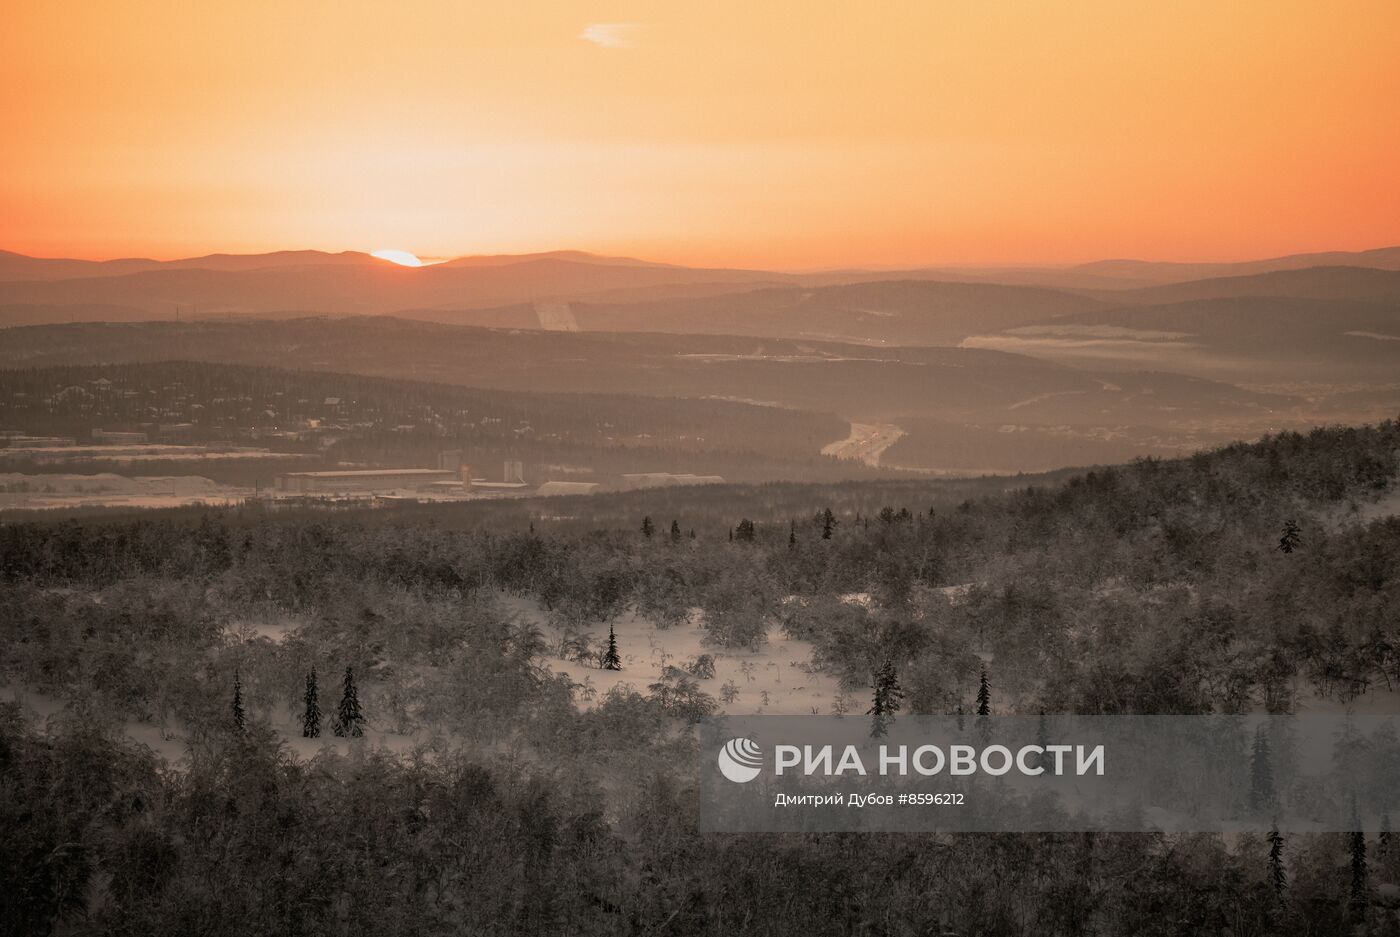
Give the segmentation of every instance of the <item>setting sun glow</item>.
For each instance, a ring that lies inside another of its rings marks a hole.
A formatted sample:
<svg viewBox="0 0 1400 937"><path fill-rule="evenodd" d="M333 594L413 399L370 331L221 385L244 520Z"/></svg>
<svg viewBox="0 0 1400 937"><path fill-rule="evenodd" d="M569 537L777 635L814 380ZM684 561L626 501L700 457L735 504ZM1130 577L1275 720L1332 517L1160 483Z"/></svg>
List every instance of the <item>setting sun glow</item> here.
<svg viewBox="0 0 1400 937"><path fill-rule="evenodd" d="M14 90L0 101L6 137L0 152L0 248L38 255L159 258L297 247L339 251L376 243L411 243L433 257L575 249L692 264L796 269L829 266L1079 261L1128 256L1167 260L1232 260L1319 249L1363 249L1400 241L1400 3L1388 0L1332 4L1249 0L1233 3L1030 3L779 4L658 2L499 4L412 0L393 18L332 2L181 5L169 0L98 4L10 4L0 82Z"/></svg>
<svg viewBox="0 0 1400 937"><path fill-rule="evenodd" d="M394 249L383 249L372 252L371 256L402 266L411 267L420 267L425 265L423 261L412 253L406 251Z"/></svg>

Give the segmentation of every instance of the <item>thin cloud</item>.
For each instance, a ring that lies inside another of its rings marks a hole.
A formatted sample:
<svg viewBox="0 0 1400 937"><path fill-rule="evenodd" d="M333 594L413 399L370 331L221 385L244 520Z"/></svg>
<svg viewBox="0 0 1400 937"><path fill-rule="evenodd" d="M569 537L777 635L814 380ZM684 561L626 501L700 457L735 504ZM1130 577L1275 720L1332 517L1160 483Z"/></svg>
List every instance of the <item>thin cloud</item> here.
<svg viewBox="0 0 1400 937"><path fill-rule="evenodd" d="M603 48L622 49L635 47L642 27L634 23L594 23L585 27L578 38L595 44Z"/></svg>

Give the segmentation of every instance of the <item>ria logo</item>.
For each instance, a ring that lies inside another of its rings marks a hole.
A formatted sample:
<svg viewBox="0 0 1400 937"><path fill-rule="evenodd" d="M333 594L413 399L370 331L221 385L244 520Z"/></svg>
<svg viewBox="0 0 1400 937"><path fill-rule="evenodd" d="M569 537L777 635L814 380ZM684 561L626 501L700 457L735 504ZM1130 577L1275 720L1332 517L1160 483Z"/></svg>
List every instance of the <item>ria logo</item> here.
<svg viewBox="0 0 1400 937"><path fill-rule="evenodd" d="M745 783L753 780L760 774L762 766L762 751L756 743L745 737L730 739L721 749L717 760L720 771L729 780L736 783Z"/></svg>

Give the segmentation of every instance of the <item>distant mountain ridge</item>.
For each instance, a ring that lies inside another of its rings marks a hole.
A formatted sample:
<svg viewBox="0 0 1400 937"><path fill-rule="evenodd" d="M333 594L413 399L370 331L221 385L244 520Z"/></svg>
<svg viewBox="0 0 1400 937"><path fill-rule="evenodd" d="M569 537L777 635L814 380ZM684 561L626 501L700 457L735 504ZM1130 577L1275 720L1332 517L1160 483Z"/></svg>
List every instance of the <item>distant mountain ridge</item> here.
<svg viewBox="0 0 1400 937"><path fill-rule="evenodd" d="M380 264L387 263L364 253L351 251L334 253L311 250L280 251L260 254L234 254L222 253L165 261L143 258L126 258L101 261L60 258L38 258L0 250L0 281L81 279L119 276L156 270L193 269L233 271L300 266L339 266L355 264Z"/></svg>
<svg viewBox="0 0 1400 937"><path fill-rule="evenodd" d="M486 307L516 302L571 300L594 293L621 290L669 289L679 284L723 283L738 289L764 281L768 274L736 271L586 263L543 257L506 264L463 266L440 265L412 268L379 261L326 264L267 266L244 270L165 267L116 275L0 282L0 305L107 305L146 308L154 317L167 318L173 306L194 306L207 313L258 314L297 310L327 313L383 314L414 307Z"/></svg>
<svg viewBox="0 0 1400 937"><path fill-rule="evenodd" d="M1234 295L1105 308L1053 318L971 336L963 342L964 347L991 349L1030 355L1069 366L1123 370L1164 370L1234 383L1285 384L1304 382L1342 387L1365 383L1380 386L1394 385L1400 372L1400 307L1397 303L1299 296Z"/></svg>
<svg viewBox="0 0 1400 937"><path fill-rule="evenodd" d="M1116 258L1065 266L956 266L928 265L898 268L841 268L799 272L738 268L705 268L569 249L511 254L485 254L456 256L429 265L449 268L506 266L540 260L556 260L603 266L643 267L714 272L721 270L748 278L778 279L811 285L903 279L930 279L1089 288L1114 286L1118 280L1126 287L1326 266L1349 266L1400 271L1400 245L1367 250L1315 252L1236 262L1179 262ZM71 258L43 258L0 249L0 281L111 276L161 269L248 270L292 266L357 265L377 266L390 263L363 251L284 250L250 254L219 253L168 260L134 257L101 261Z"/></svg>
<svg viewBox="0 0 1400 937"><path fill-rule="evenodd" d="M1371 302L1400 300L1400 271L1354 266L1316 266L1304 268L1234 276L1210 278L1121 291L1092 293L1107 301L1123 304L1156 304L1182 302L1190 300L1252 296L1257 297L1297 298Z"/></svg>
<svg viewBox="0 0 1400 937"><path fill-rule="evenodd" d="M970 336L1109 307L1169 304L1201 299L1255 296L1374 302L1400 301L1400 270L1378 266L1289 266L1338 256L1400 268L1400 247L1352 254L1318 254L1226 265L1161 265L1135 261L1105 261L1073 268L1005 268L977 270L829 271L798 274L756 270L688 267L575 251L463 257L418 268L403 267L361 252L284 251L254 255L217 254L165 262L138 258L108 261L33 258L0 251L0 326L66 322L250 316L284 318L290 315L405 315L441 322L527 328L539 327L532 304L572 303L580 329L752 335L881 344L954 344ZM1142 286L1143 277L1171 277L1204 269L1230 275Z"/></svg>
<svg viewBox="0 0 1400 937"><path fill-rule="evenodd" d="M946 345L988 328L1007 328L1041 319L1107 308L1103 301L1068 292L1035 287L923 280L884 280L819 287L795 286L766 286L738 292L637 302L609 303L587 300L571 305L572 316L582 331L738 335L889 345ZM520 305L480 310L413 310L402 313L409 317L452 324L518 328L540 328L540 320L533 306Z"/></svg>
<svg viewBox="0 0 1400 937"><path fill-rule="evenodd" d="M1177 421L1192 413L1250 419L1296 403L1285 396L1250 393L1236 387L1167 374L1103 377L1032 358L998 351L945 347L874 348L862 345L731 336L502 330L442 325L383 317L366 316L246 322L83 324L13 328L0 348L0 367L29 367L183 359L362 374L489 388L563 392L622 393L659 397L713 397L837 413L851 420L896 419L905 414L951 419L979 418L1022 423L1150 423L1164 419Z"/></svg>
<svg viewBox="0 0 1400 937"><path fill-rule="evenodd" d="M630 257L601 255L579 250L556 250L550 251L515 254L467 255L443 261L433 265L451 268L458 267L501 266L537 260L559 260L608 266L629 266L686 269L679 265L648 261Z"/></svg>
<svg viewBox="0 0 1400 937"><path fill-rule="evenodd" d="M1354 252L1340 251L1305 253L1244 262L1213 262L1193 263L1148 261L1132 259L1109 259L1076 265L1073 270L1104 276L1142 281L1153 280L1162 283L1230 276L1237 276L1327 266L1364 267L1389 270L1400 270L1400 245Z"/></svg>

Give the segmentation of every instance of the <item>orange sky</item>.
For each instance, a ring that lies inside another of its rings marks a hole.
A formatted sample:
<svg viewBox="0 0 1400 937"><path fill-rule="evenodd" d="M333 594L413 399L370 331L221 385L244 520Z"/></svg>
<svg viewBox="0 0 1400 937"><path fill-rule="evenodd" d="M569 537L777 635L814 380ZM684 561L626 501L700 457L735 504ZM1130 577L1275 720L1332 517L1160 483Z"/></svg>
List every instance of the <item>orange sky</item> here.
<svg viewBox="0 0 1400 937"><path fill-rule="evenodd" d="M750 2L278 3L99 2L10 5L0 66L0 247L46 256L183 256L219 250L404 248L428 256L573 247L692 263L777 267L877 264L1075 261L1115 255L1167 259L1236 259L1315 249L1358 249L1400 242L1400 2L1056 2L758 3Z"/></svg>

